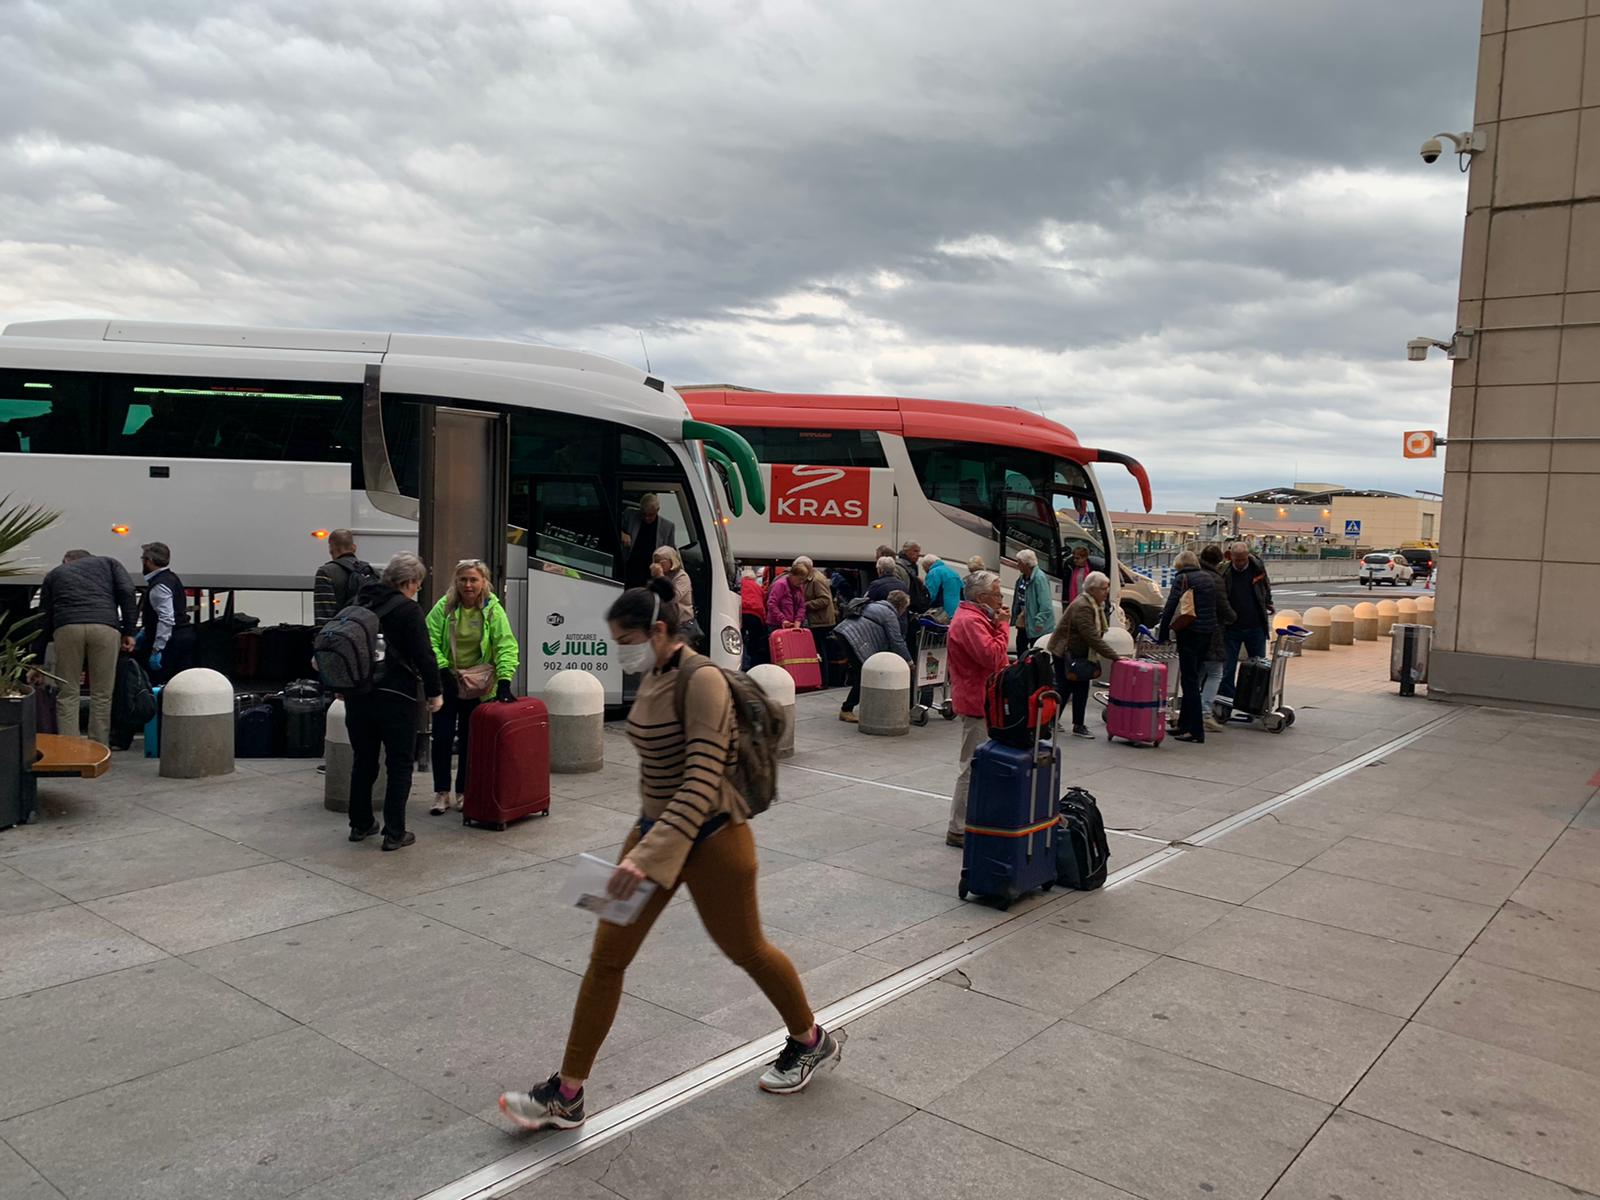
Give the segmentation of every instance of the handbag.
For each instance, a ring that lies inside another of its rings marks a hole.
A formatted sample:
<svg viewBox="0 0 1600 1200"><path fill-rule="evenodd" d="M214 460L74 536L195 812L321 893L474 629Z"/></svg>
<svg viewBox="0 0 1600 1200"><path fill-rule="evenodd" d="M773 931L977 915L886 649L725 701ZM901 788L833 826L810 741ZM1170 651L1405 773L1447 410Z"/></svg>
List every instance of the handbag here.
<svg viewBox="0 0 1600 1200"><path fill-rule="evenodd" d="M1067 662L1065 669L1065 678L1070 682L1079 682L1101 678L1102 670L1100 663L1096 660L1080 658L1070 658Z"/></svg>
<svg viewBox="0 0 1600 1200"><path fill-rule="evenodd" d="M471 667L455 668L458 697L463 700L481 699L494 686L496 679L495 664L486 662Z"/></svg>
<svg viewBox="0 0 1600 1200"><path fill-rule="evenodd" d="M1186 585L1179 601L1174 618L1171 623L1171 628L1175 631L1181 632L1189 628L1196 620L1196 606L1192 586Z"/></svg>

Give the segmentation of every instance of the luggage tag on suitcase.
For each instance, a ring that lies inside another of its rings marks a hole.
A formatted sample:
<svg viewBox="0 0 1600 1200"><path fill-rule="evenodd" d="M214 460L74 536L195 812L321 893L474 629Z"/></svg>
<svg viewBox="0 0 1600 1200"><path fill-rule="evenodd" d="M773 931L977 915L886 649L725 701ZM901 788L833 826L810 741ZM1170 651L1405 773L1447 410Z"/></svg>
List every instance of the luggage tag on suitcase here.
<svg viewBox="0 0 1600 1200"><path fill-rule="evenodd" d="M613 924L628 925L635 920L657 887L653 881L644 880L627 900L617 900L607 893L607 883L616 868L615 864L591 854L580 854L574 861L574 866L563 885L559 898L565 903Z"/></svg>

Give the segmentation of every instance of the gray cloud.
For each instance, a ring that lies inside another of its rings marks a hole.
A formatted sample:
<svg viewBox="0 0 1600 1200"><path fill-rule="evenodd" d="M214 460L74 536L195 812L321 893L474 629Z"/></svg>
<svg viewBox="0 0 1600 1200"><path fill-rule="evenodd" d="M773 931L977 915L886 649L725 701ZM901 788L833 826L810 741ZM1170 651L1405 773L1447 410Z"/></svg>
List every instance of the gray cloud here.
<svg viewBox="0 0 1600 1200"><path fill-rule="evenodd" d="M660 2L592 0L311 4L8 0L0 27L1 318L96 313L268 323L399 328L538 338L638 357L636 329L646 329L656 369L682 381L709 378L796 389L877 389L1043 407L1092 439L1145 455L1165 505L1204 504L1208 493L1275 481L1297 454L1322 476L1415 484L1429 468L1400 464L1390 436L1407 421L1438 425L1446 393L1442 370L1394 364L1405 337L1450 328L1464 184L1447 164L1424 169L1414 153L1421 136L1469 120L1477 24L1446 0L1310 6L1224 0L1082 4Z"/></svg>

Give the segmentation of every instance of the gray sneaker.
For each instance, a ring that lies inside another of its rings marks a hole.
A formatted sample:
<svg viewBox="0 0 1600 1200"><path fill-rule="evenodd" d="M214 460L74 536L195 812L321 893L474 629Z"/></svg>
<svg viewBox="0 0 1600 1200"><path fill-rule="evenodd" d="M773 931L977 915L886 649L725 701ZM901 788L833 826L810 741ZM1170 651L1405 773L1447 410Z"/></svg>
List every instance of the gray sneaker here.
<svg viewBox="0 0 1600 1200"><path fill-rule="evenodd" d="M831 1033L822 1029L821 1036L815 1046L808 1048L792 1037L788 1037L778 1057L760 1078L759 1085L762 1090L774 1094L792 1094L803 1091L818 1068L836 1066L843 1055L840 1044Z"/></svg>
<svg viewBox="0 0 1600 1200"><path fill-rule="evenodd" d="M570 1130L582 1126L586 1118L584 1107L584 1094L582 1088L570 1102L560 1096L560 1075L554 1075L544 1083L535 1085L529 1092L506 1092L499 1097L499 1107L506 1116L522 1128L533 1131L553 1129Z"/></svg>

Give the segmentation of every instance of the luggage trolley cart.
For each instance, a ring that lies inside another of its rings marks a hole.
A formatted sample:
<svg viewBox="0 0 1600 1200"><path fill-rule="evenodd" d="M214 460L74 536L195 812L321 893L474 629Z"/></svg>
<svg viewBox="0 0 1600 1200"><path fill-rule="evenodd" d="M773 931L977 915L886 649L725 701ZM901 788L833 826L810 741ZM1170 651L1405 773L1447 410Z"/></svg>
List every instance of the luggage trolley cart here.
<svg viewBox="0 0 1600 1200"><path fill-rule="evenodd" d="M912 673L911 722L919 727L927 725L931 711L937 711L947 722L955 719L948 678L947 657L948 625L923 616L920 620L919 642Z"/></svg>
<svg viewBox="0 0 1600 1200"><path fill-rule="evenodd" d="M1167 722L1169 726L1177 722L1180 699L1178 655L1175 642L1161 643L1156 640L1155 632L1146 626L1140 625L1135 638L1135 657L1139 659L1165 663L1167 667ZM1109 709L1105 719L1109 722Z"/></svg>
<svg viewBox="0 0 1600 1200"><path fill-rule="evenodd" d="M1212 716L1222 723L1241 723L1256 724L1271 733L1280 733L1295 723L1295 710L1284 703L1287 665L1290 659L1301 656L1303 643L1311 632L1302 626L1291 625L1276 630L1270 661L1270 683L1265 702L1259 711L1251 712L1235 707L1236 702L1215 701Z"/></svg>

